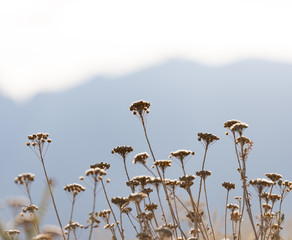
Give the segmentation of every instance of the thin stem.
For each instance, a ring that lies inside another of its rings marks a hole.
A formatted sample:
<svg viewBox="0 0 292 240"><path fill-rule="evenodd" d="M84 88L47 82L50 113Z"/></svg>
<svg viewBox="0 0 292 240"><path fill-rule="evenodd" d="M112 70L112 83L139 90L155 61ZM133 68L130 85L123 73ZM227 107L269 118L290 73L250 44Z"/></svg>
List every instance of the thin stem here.
<svg viewBox="0 0 292 240"><path fill-rule="evenodd" d="M215 238L216 240L215 235L211 219L209 208L208 200L207 195L206 186L205 177L203 183L204 187L204 190L205 194L206 204L208 215L209 220L212 232L213 238L215 240Z"/></svg>
<svg viewBox="0 0 292 240"><path fill-rule="evenodd" d="M73 197L71 211L69 222L69 226L72 222L73 214L73 212L76 198L73 192ZM71 227L70 229L69 227L68 235L67 236L67 240L69 240L70 236Z"/></svg>
<svg viewBox="0 0 292 240"><path fill-rule="evenodd" d="M103 179L101 179L102 186L106 199L107 202L114 218L115 222L120 234L121 238L124 240L124 236L120 228L117 220L113 210L109 201L108 197L103 181Z"/></svg>
<svg viewBox="0 0 292 240"><path fill-rule="evenodd" d="M96 201L96 196L97 182L98 184L97 179L94 179L93 197L93 202L92 213L92 217L90 227L89 237L88 239L90 240L92 235L94 220L95 207Z"/></svg>
<svg viewBox="0 0 292 240"><path fill-rule="evenodd" d="M51 186L46 170L43 157L42 158L42 154L40 154L41 161L45 175L49 190L52 201L56 215L59 225L60 226L63 239L66 240L62 225L58 212L56 204L54 198L51 188Z"/></svg>
<svg viewBox="0 0 292 240"><path fill-rule="evenodd" d="M227 207L229 195L229 190L227 190L226 202L225 207L225 240L226 240L227 234Z"/></svg>

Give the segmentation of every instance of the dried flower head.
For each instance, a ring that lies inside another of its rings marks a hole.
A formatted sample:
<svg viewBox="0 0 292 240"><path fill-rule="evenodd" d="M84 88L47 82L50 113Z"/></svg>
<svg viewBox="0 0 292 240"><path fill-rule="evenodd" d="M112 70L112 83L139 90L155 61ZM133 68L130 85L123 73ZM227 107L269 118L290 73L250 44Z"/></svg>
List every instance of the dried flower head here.
<svg viewBox="0 0 292 240"><path fill-rule="evenodd" d="M9 235L13 240L15 236L16 238L20 233L20 231L16 229L11 229L13 230L6 230L5 233Z"/></svg>
<svg viewBox="0 0 292 240"><path fill-rule="evenodd" d="M99 163L98 163L90 165L90 168L96 168L97 167L104 170L108 170L110 168L110 164L108 163L101 162Z"/></svg>
<svg viewBox="0 0 292 240"><path fill-rule="evenodd" d="M165 171L166 168L171 166L172 161L170 160L158 160L154 162L154 166L156 166L160 168L161 168L162 171Z"/></svg>
<svg viewBox="0 0 292 240"><path fill-rule="evenodd" d="M102 176L107 174L106 173L105 170L97 167L96 168L92 168L88 169L85 173L86 176L91 176L95 179L97 179L98 176Z"/></svg>
<svg viewBox="0 0 292 240"><path fill-rule="evenodd" d="M281 178L282 180L282 175L275 173L267 173L264 175L272 181L275 182L280 180Z"/></svg>
<svg viewBox="0 0 292 240"><path fill-rule="evenodd" d="M68 224L64 227L66 231L67 230L74 230L78 228L83 228L84 226L78 222L76 222L70 221L72 222Z"/></svg>
<svg viewBox="0 0 292 240"><path fill-rule="evenodd" d="M179 178L180 181L179 184L180 187L185 189L188 190L194 183L194 179L197 178L193 175L186 175Z"/></svg>
<svg viewBox="0 0 292 240"><path fill-rule="evenodd" d="M267 179L259 178L258 179L254 179L249 182L255 189L258 193L259 194L260 194L267 188L273 185L275 183L272 181Z"/></svg>
<svg viewBox="0 0 292 240"><path fill-rule="evenodd" d="M236 133L237 133L241 136L242 135L244 130L247 128L248 128L248 124L241 122L237 123L236 123L230 127L231 132Z"/></svg>
<svg viewBox="0 0 292 240"><path fill-rule="evenodd" d="M222 185L226 190L227 188L227 191L229 191L233 189L235 189L235 183L229 182L223 182Z"/></svg>
<svg viewBox="0 0 292 240"><path fill-rule="evenodd" d="M198 136L198 141L203 142L203 143L205 146L209 146L210 144L215 142L215 141L219 140L219 136L218 138L216 135L209 133L199 133L197 134Z"/></svg>
<svg viewBox="0 0 292 240"><path fill-rule="evenodd" d="M156 187L157 189L158 187L162 182L160 178L156 177L155 178L151 177L148 181L147 179L147 184L149 184Z"/></svg>
<svg viewBox="0 0 292 240"><path fill-rule="evenodd" d="M30 142L27 142L26 145L32 149L36 154L41 161L43 161L42 157L43 159L44 155L45 157L46 151L49 145L46 145L47 144L45 143L50 144L52 140L48 138L50 134L46 133L37 133L35 134L29 135L28 138ZM46 148L44 147L46 146Z"/></svg>
<svg viewBox="0 0 292 240"><path fill-rule="evenodd" d="M130 207L126 207L122 209L122 213L129 214L132 210L132 208Z"/></svg>
<svg viewBox="0 0 292 240"><path fill-rule="evenodd" d="M236 222L240 220L242 215L243 214L241 214L237 211L233 212L232 212L230 216L230 220Z"/></svg>
<svg viewBox="0 0 292 240"><path fill-rule="evenodd" d="M153 189L151 188L145 188L141 190L141 192L147 194L148 197L152 191L153 193Z"/></svg>
<svg viewBox="0 0 292 240"><path fill-rule="evenodd" d="M98 216L106 220L109 220L111 212L111 210L109 209L105 210L104 210L100 212L98 212Z"/></svg>
<svg viewBox="0 0 292 240"><path fill-rule="evenodd" d="M133 202L140 203L143 199L147 197L147 194L141 192L139 193L133 193L128 196L128 199Z"/></svg>
<svg viewBox="0 0 292 240"><path fill-rule="evenodd" d="M138 114L138 116L142 118L146 112L147 115L149 112L149 107L151 106L150 102L145 101L141 100L140 101L134 102L132 103L130 107L130 111L132 111L134 115Z"/></svg>
<svg viewBox="0 0 292 240"><path fill-rule="evenodd" d="M232 212L236 210L237 209L239 209L239 206L236 204L227 204L226 208L232 211Z"/></svg>
<svg viewBox="0 0 292 240"><path fill-rule="evenodd" d="M144 165L146 164L146 160L147 160L149 156L148 153L144 152L142 153L138 153L140 154L135 155L134 159L133 164L139 163Z"/></svg>
<svg viewBox="0 0 292 240"><path fill-rule="evenodd" d="M68 193L72 193L74 197L75 196L78 195L80 193L85 191L85 189L82 185L75 183L71 184L69 184L64 187L64 190L68 192Z"/></svg>
<svg viewBox="0 0 292 240"><path fill-rule="evenodd" d="M35 175L31 173L21 173L23 174L19 174L17 177L16 176L14 180L15 184L25 185L29 185L30 184L34 181L35 177Z"/></svg>
<svg viewBox="0 0 292 240"><path fill-rule="evenodd" d="M238 123L242 122L241 121L233 119L234 120L228 120L228 121L224 123L224 128L229 128L233 126L234 124Z"/></svg>
<svg viewBox="0 0 292 240"><path fill-rule="evenodd" d="M239 136L236 140L236 144L240 143L242 146L246 144L249 144L253 142L248 138L244 136Z"/></svg>
<svg viewBox="0 0 292 240"><path fill-rule="evenodd" d="M152 212L157 209L158 209L158 205L155 203L149 203L151 204L146 204L145 207L146 212L147 211L151 211Z"/></svg>
<svg viewBox="0 0 292 240"><path fill-rule="evenodd" d="M28 205L22 208L22 212L24 213L28 212L32 214L33 213L38 210L38 207L36 205L32 204Z"/></svg>
<svg viewBox="0 0 292 240"><path fill-rule="evenodd" d="M139 184L143 187L147 184L147 181L152 177L148 176L142 175L141 176L137 176L132 179L132 181L136 181L140 183Z"/></svg>
<svg viewBox="0 0 292 240"><path fill-rule="evenodd" d="M211 175L211 171L205 170L199 170L201 171L197 171L196 174L198 176L202 178L202 179L206 179L207 177Z"/></svg>
<svg viewBox="0 0 292 240"><path fill-rule="evenodd" d="M133 151L133 148L130 146L119 146L115 148L114 148L111 153L113 154L117 154L120 155L125 161L126 156L131 152Z"/></svg>
<svg viewBox="0 0 292 240"><path fill-rule="evenodd" d="M112 197L111 202L116 205L120 208L121 208L129 203L130 199L129 201L129 198L125 197L120 197L118 196L113 198Z"/></svg>
<svg viewBox="0 0 292 240"><path fill-rule="evenodd" d="M170 153L170 158L173 157L177 158L183 165L183 163L186 157L190 156L191 155L195 155L195 152L194 152L190 150L185 150L181 149L183 150L178 150Z"/></svg>

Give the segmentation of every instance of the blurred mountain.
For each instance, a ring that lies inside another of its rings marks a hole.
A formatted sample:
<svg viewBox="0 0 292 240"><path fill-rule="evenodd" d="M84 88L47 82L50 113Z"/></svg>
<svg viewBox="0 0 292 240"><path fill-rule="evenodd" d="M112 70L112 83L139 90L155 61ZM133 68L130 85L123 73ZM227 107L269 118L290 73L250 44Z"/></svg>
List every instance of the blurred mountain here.
<svg viewBox="0 0 292 240"><path fill-rule="evenodd" d="M234 195L241 195L232 140L224 134L223 122L230 119L238 119L249 124L249 129L244 133L254 141L254 148L248 160L248 178L264 177L265 172L276 172L291 180L292 159L290 153L292 130L291 124L292 114L292 66L287 64L257 60L250 60L219 67L209 67L186 61L176 59L126 76L113 78L97 77L77 87L52 94L40 94L27 103L17 103L0 96L1 115L0 136L0 156L2 164L0 178L0 198L4 201L5 197L24 194L15 186L13 180L19 173L32 172L36 174L36 181L32 186L32 194L36 204L40 199L40 193L45 185L41 165L30 149L26 147L27 135L37 132L48 132L53 140L46 158L47 169L50 176L57 180L56 196L63 223L69 218L70 200L61 188L68 183L79 182L78 177L84 174L91 164L102 161L108 161L112 166L108 173L110 179L109 192L112 197L118 195L125 196L131 192L124 186L126 178L122 169L122 161L111 153L111 149L119 145L131 145L135 152L128 157L130 176L147 174L141 166L133 166L132 161L135 154L148 150L140 122L129 110L130 103L140 99L150 101L152 105L147 120L149 135L157 159L166 159L170 152L179 149L191 149L197 154L188 161L187 172L191 175L201 168L203 148L197 140L197 132L210 132L219 136L220 140L212 146L207 157L206 168L213 172L208 181L209 198L212 210L219 209L218 214L223 214L225 192L221 186L222 181L233 181L237 183L237 190ZM84 222L91 207L90 187L76 202L76 221ZM174 163L168 174L169 178L177 178L182 174L178 164ZM108 209L101 191L98 198L98 210ZM47 220L56 223L53 211L49 211ZM284 209L292 213L292 206L284 203ZM287 201L291 201L292 196L288 196Z"/></svg>

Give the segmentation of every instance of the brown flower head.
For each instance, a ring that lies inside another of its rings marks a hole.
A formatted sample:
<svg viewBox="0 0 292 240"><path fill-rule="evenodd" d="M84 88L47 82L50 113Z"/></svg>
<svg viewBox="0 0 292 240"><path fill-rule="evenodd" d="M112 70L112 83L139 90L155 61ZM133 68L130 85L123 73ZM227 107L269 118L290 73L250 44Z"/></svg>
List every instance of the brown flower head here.
<svg viewBox="0 0 292 240"><path fill-rule="evenodd" d="M171 166L172 161L170 160L158 160L154 162L153 165L156 166L157 166L164 172L166 168Z"/></svg>
<svg viewBox="0 0 292 240"><path fill-rule="evenodd" d="M206 179L207 177L211 175L211 171L205 170L200 170L202 171L197 171L196 174L198 176L202 178L202 179Z"/></svg>
<svg viewBox="0 0 292 240"><path fill-rule="evenodd" d="M147 194L141 192L139 193L133 193L128 196L128 199L133 202L140 203L143 199L147 197Z"/></svg>
<svg viewBox="0 0 292 240"><path fill-rule="evenodd" d="M131 146L119 146L115 148L114 148L111 153L113 154L117 154L119 155L125 160L127 155L134 150L133 149Z"/></svg>
<svg viewBox="0 0 292 240"><path fill-rule="evenodd" d="M120 197L118 196L113 198L112 197L111 202L116 205L121 209L123 206L128 205L129 201L130 201L129 198L125 197Z"/></svg>
<svg viewBox="0 0 292 240"><path fill-rule="evenodd" d="M50 134L46 133L37 133L35 134L30 135L29 134L28 139L30 141L25 144L32 149L41 161L43 161L43 158L46 154L47 149L52 140L48 138Z"/></svg>
<svg viewBox="0 0 292 240"><path fill-rule="evenodd" d="M238 123L242 122L241 121L233 119L234 120L228 120L228 121L224 123L224 128L229 128L230 130L230 126L231 128L234 124Z"/></svg>
<svg viewBox="0 0 292 240"><path fill-rule="evenodd" d="M20 174L16 177L15 178L14 180L15 184L25 185L29 185L30 184L34 181L35 177L35 175L31 173L22 173L24 174Z"/></svg>
<svg viewBox="0 0 292 240"><path fill-rule="evenodd" d="M178 150L170 153L170 158L173 157L174 157L179 160L182 165L183 163L187 157L191 155L195 155L195 152L194 152L190 150Z"/></svg>
<svg viewBox="0 0 292 240"><path fill-rule="evenodd" d="M85 191L85 189L82 185L75 183L71 184L69 184L64 187L64 190L69 193L72 193L73 197L74 197L80 193Z"/></svg>
<svg viewBox="0 0 292 240"><path fill-rule="evenodd" d="M31 239L33 240L53 240L53 238L50 234L46 234L42 233L44 234L39 234L36 236Z"/></svg>
<svg viewBox="0 0 292 240"><path fill-rule="evenodd" d="M258 193L260 196L262 192L267 188L275 184L274 183L273 181L261 178L257 178L259 179L254 179L249 182L254 188Z"/></svg>
<svg viewBox="0 0 292 240"><path fill-rule="evenodd" d="M194 183L194 179L197 178L193 175L186 175L179 178L180 181L179 184L180 187L185 189L188 190Z"/></svg>
<svg viewBox="0 0 292 240"><path fill-rule="evenodd" d="M99 163L98 163L90 165L90 168L96 168L97 167L101 169L106 170L110 168L110 164L108 163L101 162Z"/></svg>
<svg viewBox="0 0 292 240"><path fill-rule="evenodd" d="M142 153L138 153L140 154L135 155L134 159L133 164L139 163L144 165L146 164L146 160L147 160L149 156L148 153L144 152Z"/></svg>
<svg viewBox="0 0 292 240"><path fill-rule="evenodd" d="M208 146L212 143L217 142L215 141L219 140L219 136L218 138L216 135L209 133L200 133L196 134L198 135L198 141L202 142L205 146Z"/></svg>
<svg viewBox="0 0 292 240"><path fill-rule="evenodd" d="M241 136L242 136L243 132L247 127L248 129L248 124L241 122L237 123L236 123L230 127L231 132L236 133L237 133Z"/></svg>
<svg viewBox="0 0 292 240"><path fill-rule="evenodd" d="M13 230L5 230L5 233L9 235L13 240L15 236L16 238L20 233L20 231L16 229L11 229Z"/></svg>
<svg viewBox="0 0 292 240"><path fill-rule="evenodd" d="M275 173L267 173L264 175L272 181L275 182L280 180L281 178L282 180L282 175Z"/></svg>
<svg viewBox="0 0 292 240"><path fill-rule="evenodd" d="M24 213L28 212L32 214L33 213L38 210L38 207L36 205L32 204L28 205L22 208L23 213Z"/></svg>
<svg viewBox="0 0 292 240"><path fill-rule="evenodd" d="M233 189L235 189L235 183L229 182L223 182L222 185L226 190L227 188L227 191L229 191Z"/></svg>
<svg viewBox="0 0 292 240"><path fill-rule="evenodd" d="M144 117L145 113L148 114L149 112L149 107L151 106L150 102L145 101L141 100L140 101L134 102L132 103L130 107L130 111L132 111L134 115L137 115L137 113L139 117L142 118Z"/></svg>
<svg viewBox="0 0 292 240"><path fill-rule="evenodd" d="M158 205L155 203L149 203L151 204L146 204L145 207L146 212L147 211L151 211L151 212L157 209L158 209Z"/></svg>

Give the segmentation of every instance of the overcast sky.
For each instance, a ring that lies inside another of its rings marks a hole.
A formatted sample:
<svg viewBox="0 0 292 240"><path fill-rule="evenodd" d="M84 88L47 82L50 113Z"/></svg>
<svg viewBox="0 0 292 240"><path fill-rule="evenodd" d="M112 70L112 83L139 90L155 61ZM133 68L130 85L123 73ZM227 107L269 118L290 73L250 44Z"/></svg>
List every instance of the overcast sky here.
<svg viewBox="0 0 292 240"><path fill-rule="evenodd" d="M0 0L0 91L4 94L17 100L26 99L39 92L59 90L75 85L97 75L116 75L129 73L162 62L169 58L179 57L210 65L220 65L240 60L252 58L258 58L292 63L292 33L291 29L292 17L292 0L181 0L177 1L167 0L149 0L145 1L131 0Z"/></svg>

